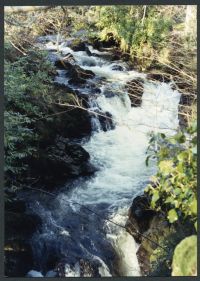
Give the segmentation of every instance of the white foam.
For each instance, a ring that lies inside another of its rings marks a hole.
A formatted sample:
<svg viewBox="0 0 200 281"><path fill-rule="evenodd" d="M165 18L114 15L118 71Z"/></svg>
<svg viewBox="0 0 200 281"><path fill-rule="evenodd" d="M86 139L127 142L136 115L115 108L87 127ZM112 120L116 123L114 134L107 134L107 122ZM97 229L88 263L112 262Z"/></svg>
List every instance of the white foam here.
<svg viewBox="0 0 200 281"><path fill-rule="evenodd" d="M27 274L26 278L27 277L44 277L41 272L36 271L34 270L30 270Z"/></svg>

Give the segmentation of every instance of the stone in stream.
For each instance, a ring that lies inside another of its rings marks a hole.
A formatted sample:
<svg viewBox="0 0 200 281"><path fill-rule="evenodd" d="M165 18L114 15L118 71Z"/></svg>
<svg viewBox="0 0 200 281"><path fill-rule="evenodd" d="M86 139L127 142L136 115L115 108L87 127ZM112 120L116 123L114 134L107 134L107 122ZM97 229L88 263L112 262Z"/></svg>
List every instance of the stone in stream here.
<svg viewBox="0 0 200 281"><path fill-rule="evenodd" d="M113 90L109 89L106 89L105 87L103 94L104 94L106 98L111 98L115 96L115 92Z"/></svg>
<svg viewBox="0 0 200 281"><path fill-rule="evenodd" d="M122 66L118 65L113 65L112 68L112 70L117 71L123 71L124 70Z"/></svg>
<svg viewBox="0 0 200 281"><path fill-rule="evenodd" d="M86 70L82 68L78 65L73 65L75 64L71 62L72 60L75 61L73 57L69 56L63 59L59 59L55 61L55 66L59 69L63 69L67 71L67 72L66 76L70 78L71 79L67 82L70 84L76 85L85 84L87 80L95 77L95 74L90 70Z"/></svg>
<svg viewBox="0 0 200 281"><path fill-rule="evenodd" d="M86 70L77 65L73 67L68 71L67 76L72 78L67 82L70 84L76 85L85 84L87 81L87 79L90 79L95 77L95 74L90 70Z"/></svg>
<svg viewBox="0 0 200 281"><path fill-rule="evenodd" d="M131 106L136 107L140 106L142 102L142 97L144 89L143 83L143 79L139 78L138 78L127 82L127 83L125 87L127 89L129 96L129 97L131 101Z"/></svg>
<svg viewBox="0 0 200 281"><path fill-rule="evenodd" d="M90 56L92 55L92 54L88 47L86 43L81 41L77 43L74 39L74 41L70 46L70 47L72 50L77 52L78 51L85 51L89 57Z"/></svg>
<svg viewBox="0 0 200 281"><path fill-rule="evenodd" d="M37 175L41 175L41 179L46 185L50 189L72 177L84 176L88 176L94 173L97 170L89 163L90 156L88 152L82 147L78 144L70 144L68 139L63 138L59 137L53 145L49 145L47 148L40 151L38 157L31 160L31 165L32 169Z"/></svg>
<svg viewBox="0 0 200 281"><path fill-rule="evenodd" d="M72 67L72 62L71 64L72 58L74 62L75 61L72 55L69 57L64 57L66 58L56 60L54 64L57 69L61 69L61 70L65 69L63 70L67 70L69 71Z"/></svg>
<svg viewBox="0 0 200 281"><path fill-rule="evenodd" d="M109 129L114 129L114 125L112 119L112 115L108 112L103 113L101 112L99 113L103 115L99 115L98 117L99 121L100 121L101 127L103 131L107 131Z"/></svg>
<svg viewBox="0 0 200 281"><path fill-rule="evenodd" d="M171 81L171 77L173 77L169 74L165 73L148 73L146 78L149 80L163 82L167 83Z"/></svg>

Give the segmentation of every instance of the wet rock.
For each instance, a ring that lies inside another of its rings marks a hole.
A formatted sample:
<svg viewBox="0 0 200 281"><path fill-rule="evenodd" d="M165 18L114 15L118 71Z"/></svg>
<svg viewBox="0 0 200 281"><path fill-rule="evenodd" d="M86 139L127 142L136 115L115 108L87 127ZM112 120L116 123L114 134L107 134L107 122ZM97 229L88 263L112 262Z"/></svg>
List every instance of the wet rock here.
<svg viewBox="0 0 200 281"><path fill-rule="evenodd" d="M20 200L16 201L12 201L12 203L6 204L5 219L5 242L4 246L5 256L5 275L11 277L23 277L33 266L33 255L30 240L32 236L36 230L40 229L41 225L41 220L37 215L27 214L25 212L25 205L23 201ZM10 205L13 204L13 206Z"/></svg>
<svg viewBox="0 0 200 281"><path fill-rule="evenodd" d="M78 39L77 39L73 41L70 47L72 50L77 52L78 51L85 51L89 57L90 56L92 55L92 54L88 47L86 43Z"/></svg>
<svg viewBox="0 0 200 281"><path fill-rule="evenodd" d="M108 89L104 89L103 95L104 93L105 97L110 98L114 97L115 96L115 92L113 92L113 90Z"/></svg>
<svg viewBox="0 0 200 281"><path fill-rule="evenodd" d="M95 82L95 84L93 83L87 83L84 88L87 89L89 89L92 95L93 94L97 94L101 93L101 89L99 87L98 89Z"/></svg>
<svg viewBox="0 0 200 281"><path fill-rule="evenodd" d="M181 94L178 110L180 112L178 113L179 123L180 127L184 127L183 128L188 126L188 116L191 116L192 112L192 105L196 103L197 97L197 93L193 88L193 86L189 81L187 82L180 78L176 76L174 79L174 84L172 85L172 89L175 90L179 91Z"/></svg>
<svg viewBox="0 0 200 281"><path fill-rule="evenodd" d="M166 254L164 250L158 246L161 245L164 240L168 239L169 235L173 232L170 227L168 221L159 214L156 214L150 222L148 230L143 234L146 234L142 237L140 246L136 254L138 258L142 275L150 275L150 274L152 270L152 266L150 258L154 251L155 250L159 247L159 251L163 251L163 254ZM171 276L169 275L163 275L166 276Z"/></svg>
<svg viewBox="0 0 200 281"><path fill-rule="evenodd" d="M41 150L37 158L33 159L31 164L33 169L37 175L41 175L42 179L47 185L48 182L48 188L50 189L60 183L72 177L83 176L87 176L92 174L95 170L89 161L90 157L88 152L78 144L69 144L67 139L62 138L58 138L55 144L50 146L45 150Z"/></svg>
<svg viewBox="0 0 200 281"><path fill-rule="evenodd" d="M112 119L112 115L108 112L103 113L101 112L99 113L103 115L99 115L98 117L101 125L101 127L103 131L107 131L109 129L114 129L114 125Z"/></svg>
<svg viewBox="0 0 200 281"><path fill-rule="evenodd" d="M70 94L75 94L79 93L78 91L73 89L68 85L63 84L56 82L54 82L55 96L59 98L62 94L63 98L64 96L66 101L68 100L67 94L72 93Z"/></svg>
<svg viewBox="0 0 200 281"><path fill-rule="evenodd" d="M41 220L40 219L37 215L22 213L16 213L8 211L6 211L5 216L5 227L6 239L8 240L12 240L17 239L24 240L30 238L35 231L39 228L41 224Z"/></svg>
<svg viewBox="0 0 200 281"><path fill-rule="evenodd" d="M78 51L85 51L87 46L86 47L86 43L78 40L74 40L71 45L70 47L72 50L77 52Z"/></svg>
<svg viewBox="0 0 200 281"><path fill-rule="evenodd" d="M155 215L155 211L151 210L150 207L150 199L145 195L141 195L143 196L138 196L134 199L132 204L129 210L129 217L126 224L126 228L129 233L133 236L138 243L140 243L142 239L142 238L141 234L148 230L150 223L152 219Z"/></svg>
<svg viewBox="0 0 200 281"><path fill-rule="evenodd" d="M142 102L142 97L144 89L143 82L144 81L140 78L138 78L127 82L126 86L125 86L128 92L131 102L131 106L136 107L140 106Z"/></svg>
<svg viewBox="0 0 200 281"><path fill-rule="evenodd" d="M119 60L121 56L121 52L117 52L119 51L114 49L119 49L119 42L117 42L114 38L112 33L109 33L108 36L108 40L101 40L98 38L93 38L90 42L91 45L96 49L103 52L104 48L112 48L113 54L113 60ZM115 59L114 57L115 55Z"/></svg>
<svg viewBox="0 0 200 281"><path fill-rule="evenodd" d="M71 157L73 158L73 162L78 164L78 163L86 161L88 161L90 157L89 153L82 147L80 145L76 144L70 144L66 143L65 148L66 153Z"/></svg>
<svg viewBox="0 0 200 281"><path fill-rule="evenodd" d="M63 61L68 61L69 63L74 64L76 61L74 57L71 53L65 54L65 57L63 59L65 60Z"/></svg>
<svg viewBox="0 0 200 281"><path fill-rule="evenodd" d="M92 56L93 55L89 49L90 48L86 47L86 52L88 56Z"/></svg>
<svg viewBox="0 0 200 281"><path fill-rule="evenodd" d="M87 81L87 79L90 79L95 77L95 75L92 71L83 69L79 66L77 65L70 69L70 70L67 74L68 77L72 77L71 78L68 82L69 84L78 85L85 84Z"/></svg>
<svg viewBox="0 0 200 281"><path fill-rule="evenodd" d="M99 264L94 262L89 262L91 261L81 259L79 263L80 265L80 277L101 277L100 273L99 275L99 269L98 271Z"/></svg>
<svg viewBox="0 0 200 281"><path fill-rule="evenodd" d="M123 71L124 70L122 66L118 65L113 65L112 68L112 70L117 71Z"/></svg>
<svg viewBox="0 0 200 281"><path fill-rule="evenodd" d="M70 63L68 59L60 59L56 60L54 64L57 69L58 69L64 70L62 69L67 70L69 71L72 67L72 64Z"/></svg>
<svg viewBox="0 0 200 281"><path fill-rule="evenodd" d="M121 58L123 61L129 62L130 60L130 55L127 53L122 53Z"/></svg>
<svg viewBox="0 0 200 281"><path fill-rule="evenodd" d="M158 81L168 83L171 81L171 75L166 73L148 73L146 78L149 80L156 81Z"/></svg>
<svg viewBox="0 0 200 281"><path fill-rule="evenodd" d="M67 112L64 114L58 115L56 118L56 122L54 123L55 127L55 132L59 134L64 137L75 138L79 138L83 137L88 136L91 134L91 128L90 117L87 111L78 108L74 108L71 112ZM61 106L58 111L62 112L64 110Z"/></svg>
<svg viewBox="0 0 200 281"><path fill-rule="evenodd" d="M24 277L29 270L33 267L33 255L31 247L29 243L25 242L24 241L20 243L20 240L14 241L16 240L12 240L12 241L6 243L4 248L5 260L5 276L12 277Z"/></svg>
<svg viewBox="0 0 200 281"><path fill-rule="evenodd" d="M15 199L11 201L6 201L5 204L5 209L10 212L23 213L26 211L26 205L25 201L17 199Z"/></svg>
<svg viewBox="0 0 200 281"><path fill-rule="evenodd" d="M52 104L52 112L48 113L54 117L48 120L45 119L37 121L35 126L39 137L39 144L40 148L45 148L49 145L53 144L57 134L64 137L71 138L78 138L85 137L90 135L92 130L91 126L90 117L89 113L85 110L77 108L69 108L65 106L62 106L62 104L74 104L74 97L80 101L83 105L83 106L87 107L87 96L81 95L80 91L72 90L69 86L59 85L55 85L55 91L54 95L55 95L56 104ZM79 97L78 99L77 94ZM76 96L73 95L76 94Z"/></svg>
<svg viewBox="0 0 200 281"><path fill-rule="evenodd" d="M71 85L73 85L80 86L86 83L86 80L80 77L75 77L73 78L72 78L67 82Z"/></svg>

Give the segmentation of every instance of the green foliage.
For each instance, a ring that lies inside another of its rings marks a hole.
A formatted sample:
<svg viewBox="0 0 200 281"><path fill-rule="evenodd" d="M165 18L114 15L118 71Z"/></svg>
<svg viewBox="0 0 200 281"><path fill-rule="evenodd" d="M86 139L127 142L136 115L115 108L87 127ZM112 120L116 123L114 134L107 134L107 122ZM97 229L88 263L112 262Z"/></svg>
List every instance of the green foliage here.
<svg viewBox="0 0 200 281"><path fill-rule="evenodd" d="M197 237L195 234L184 239L176 246L173 257L172 268L172 276L196 276L197 274Z"/></svg>
<svg viewBox="0 0 200 281"><path fill-rule="evenodd" d="M144 13L144 6L140 5L140 6L134 5L136 6L104 6L100 8L100 19L97 23L97 25L101 30L100 36L102 40L108 40L111 33L115 40L119 42L122 50L130 52L131 56L134 57L135 55L139 57L146 56L151 57L154 49L158 52L160 52L168 38L168 35L172 25L172 20L167 17L163 17L162 13L160 13L159 8L155 8L155 6L146 6L146 13Z"/></svg>
<svg viewBox="0 0 200 281"><path fill-rule="evenodd" d="M12 62L8 60L8 57L5 57L5 65L4 69L5 77L4 83L5 95L5 105L4 122L5 132L4 136L5 150L5 179L7 184L13 182L26 172L28 166L26 161L28 157L33 156L37 151L37 147L38 135L35 128L35 121L38 119L43 117L48 111L48 107L47 105L50 100L49 92L51 91L52 86L49 74L52 73L52 68L46 59L46 54L38 52L30 51L27 56L23 56ZM9 49L8 44L5 48Z"/></svg>
<svg viewBox="0 0 200 281"><path fill-rule="evenodd" d="M195 224L197 220L197 146L197 126L195 121L192 125L183 132L181 131L172 137L166 138L163 134L153 138L150 146L151 154L149 157L156 156L158 164L158 172L152 179L152 183L147 186L146 190L151 196L151 207L156 210L164 212L170 223L173 223L180 219L184 219L186 218L190 220ZM154 151L155 141L157 142L158 152Z"/></svg>

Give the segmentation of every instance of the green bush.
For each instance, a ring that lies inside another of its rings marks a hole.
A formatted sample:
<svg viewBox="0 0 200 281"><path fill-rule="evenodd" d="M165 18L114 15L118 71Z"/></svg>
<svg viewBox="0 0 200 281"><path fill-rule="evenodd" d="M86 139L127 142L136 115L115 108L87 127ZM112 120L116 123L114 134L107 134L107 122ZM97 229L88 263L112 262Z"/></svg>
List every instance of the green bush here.
<svg viewBox="0 0 200 281"><path fill-rule="evenodd" d="M183 132L179 131L175 136L168 138L163 134L157 136L152 138L150 147L151 153L148 158L156 156L158 165L158 172L152 179L152 183L147 186L146 192L151 195L151 207L154 209L165 213L170 223L173 223L180 219L188 219L196 225L197 221L197 124L195 120L192 125ZM158 152L154 152L152 148L155 144L155 140L158 145Z"/></svg>
<svg viewBox="0 0 200 281"><path fill-rule="evenodd" d="M167 41L168 35L172 25L172 20L171 20L159 13L159 9L152 6L147 6L146 10L146 14L143 20L144 11L143 10L143 6L134 6L105 6L100 8L100 19L97 23L97 27L101 29L100 36L102 40L108 40L111 32L115 40L119 42L120 46L123 51L129 51L133 58L135 55L140 56L147 55L147 51L143 51L144 46L149 49L148 52L151 52L151 49L155 49L159 52L163 47L164 43Z"/></svg>
<svg viewBox="0 0 200 281"><path fill-rule="evenodd" d="M23 172L24 174L28 168L26 160L29 156L33 156L37 149L38 135L35 128L35 124L36 120L46 115L49 109L49 105L52 98L50 94L52 91L52 85L51 78L49 75L53 70L50 64L47 62L45 53L31 51L25 56L20 57L13 62L9 61L5 55L4 73L5 105L4 122L5 132L4 136L5 150L5 178L7 185L19 179ZM7 50L10 48L7 44Z"/></svg>

